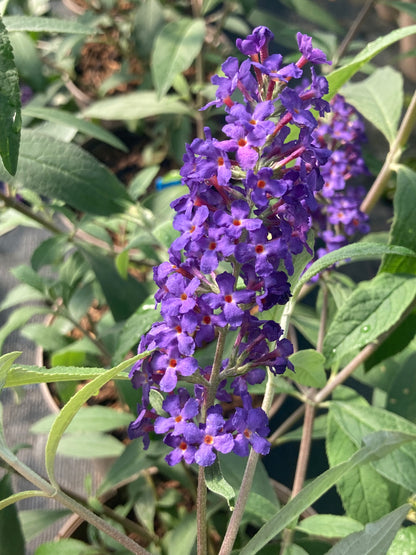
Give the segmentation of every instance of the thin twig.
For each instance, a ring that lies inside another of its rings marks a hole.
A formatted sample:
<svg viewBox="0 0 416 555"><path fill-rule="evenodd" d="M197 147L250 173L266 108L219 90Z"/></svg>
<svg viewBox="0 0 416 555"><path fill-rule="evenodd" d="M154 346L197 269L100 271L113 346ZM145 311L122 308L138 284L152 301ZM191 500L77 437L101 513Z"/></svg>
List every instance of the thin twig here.
<svg viewBox="0 0 416 555"><path fill-rule="evenodd" d="M372 210L384 191L389 180L395 164L398 162L412 130L416 123L416 89L412 98L395 139L386 158L382 168L370 190L363 201L360 208L362 212L368 213Z"/></svg>
<svg viewBox="0 0 416 555"><path fill-rule="evenodd" d="M2 200L6 206L15 210L19 212L34 221L40 224L41 226L55 234L64 235L64 232L60 229L50 220L45 219L44 217L34 212L31 208L24 204L18 201L14 198L10 196L7 196L0 192L0 200Z"/></svg>
<svg viewBox="0 0 416 555"><path fill-rule="evenodd" d="M335 68L341 58L344 54L348 46L356 33L362 22L375 2L375 0L367 0L349 29L349 30L345 37L341 43L337 51L333 57L333 64Z"/></svg>

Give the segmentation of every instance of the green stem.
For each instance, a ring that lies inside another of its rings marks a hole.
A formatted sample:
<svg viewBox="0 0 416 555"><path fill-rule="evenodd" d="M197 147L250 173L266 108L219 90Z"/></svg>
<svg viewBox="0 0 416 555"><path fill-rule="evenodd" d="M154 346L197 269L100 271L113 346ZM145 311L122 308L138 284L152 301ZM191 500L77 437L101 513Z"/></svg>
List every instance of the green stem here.
<svg viewBox="0 0 416 555"><path fill-rule="evenodd" d="M55 234L60 235L66 234L60 229L51 221L46 219L42 216L34 212L31 208L24 204L18 201L14 198L10 196L5 195L0 191L0 200L2 200L6 206L15 210L19 212L34 221L40 224L41 226Z"/></svg>
<svg viewBox="0 0 416 555"><path fill-rule="evenodd" d="M207 555L207 489L205 479L204 467L199 466L198 471L197 507L197 555Z"/></svg>
<svg viewBox="0 0 416 555"><path fill-rule="evenodd" d="M219 554L220 555L229 555L232 551L235 540L236 539L251 488L259 456L253 449L251 449L245 470L236 504L228 525ZM267 381L262 406L265 413L269 415L274 396L274 374L268 369L267 376ZM281 321L281 326L285 338L287 336L290 314L293 309L284 312ZM292 300L287 305L291 304Z"/></svg>
<svg viewBox="0 0 416 555"><path fill-rule="evenodd" d="M207 491L205 479L204 467L200 466L198 472L197 507L197 551L198 555L207 555L207 509L206 505L207 499ZM206 401L203 406L202 421L206 420L206 408L214 405L215 396L218 386L221 367L225 345L226 338L228 331L228 326L219 330L219 333L209 382Z"/></svg>
<svg viewBox="0 0 416 555"><path fill-rule="evenodd" d="M360 208L363 212L368 213L372 210L384 191L389 180L395 164L397 164L400 158L411 132L415 126L416 122L416 89L412 98L395 139L386 158L382 168L370 190L362 203Z"/></svg>
<svg viewBox="0 0 416 555"><path fill-rule="evenodd" d="M17 458L11 451L2 448L0 452L1 458L11 467L22 476L37 487L49 497L54 499L91 524L114 539L131 552L136 555L151 555L148 551L141 547L137 543L102 519L85 507L61 491L54 487Z"/></svg>

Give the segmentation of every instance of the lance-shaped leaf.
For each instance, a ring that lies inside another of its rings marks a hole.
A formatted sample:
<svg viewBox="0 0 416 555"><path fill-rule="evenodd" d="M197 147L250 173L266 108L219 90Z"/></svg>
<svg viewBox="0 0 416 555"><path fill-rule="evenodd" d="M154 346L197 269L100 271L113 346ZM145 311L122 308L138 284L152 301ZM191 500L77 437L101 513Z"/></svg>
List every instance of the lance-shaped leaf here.
<svg viewBox="0 0 416 555"><path fill-rule="evenodd" d="M153 48L151 69L153 80L159 99L165 95L171 86L176 76L189 68L191 64L199 53L203 44L205 35L205 24L203 19L197 19L184 18L167 23L162 29L156 38Z"/></svg>
<svg viewBox="0 0 416 555"><path fill-rule="evenodd" d="M42 32L50 33L89 34L95 32L95 30L92 26L88 26L75 21L50 17L42 17L18 15L19 16L6 16L2 19L9 32L15 31Z"/></svg>
<svg viewBox="0 0 416 555"><path fill-rule="evenodd" d="M45 450L45 464L48 475L52 485L57 486L55 475L55 458L62 436L72 421L78 411L92 396L96 395L101 387L120 373L131 366L136 361L145 358L150 354L148 351L136 356L129 360L123 362L117 366L103 372L86 385L72 397L57 416L52 426L47 442Z"/></svg>
<svg viewBox="0 0 416 555"><path fill-rule="evenodd" d="M397 29L384 36L377 39L369 43L360 53L355 56L353 60L344 66L332 72L328 77L329 89L329 94L324 97L328 100L334 96L345 83L367 63L378 54L388 47L401 39L416 33L416 25L413 25Z"/></svg>
<svg viewBox="0 0 416 555"><path fill-rule="evenodd" d="M403 314L416 297L416 276L383 273L376 276L373 280L366 282L361 282L357 288L337 313L329 328L325 338L323 351L328 363L332 364L335 360L340 360L344 355L363 347L380 336L398 322Z"/></svg>
<svg viewBox="0 0 416 555"><path fill-rule="evenodd" d="M406 434L399 432L378 432L367 437L366 445L360 449L348 460L328 470L312 481L293 499L272 517L251 539L240 551L240 555L253 555L288 526L305 510L311 505L348 472L360 465L384 456L408 441L416 440L416 435Z"/></svg>
<svg viewBox="0 0 416 555"><path fill-rule="evenodd" d="M378 243L367 242L363 242L351 244L326 254L314 262L304 273L294 286L293 291L293 296L297 297L303 285L309 281L313 277L334 264L341 265L348 262L368 259L379 258L384 255L393 254L414 258L416 261L416 252L404 247L393 245L388 246Z"/></svg>
<svg viewBox="0 0 416 555"><path fill-rule="evenodd" d="M125 152L128 151L127 147L113 134L101 127L93 123L80 118L73 114L66 111L53 108L48 108L29 105L23 108L21 115L29 117L36 118L71 127L86 135L97 139Z"/></svg>
<svg viewBox="0 0 416 555"><path fill-rule="evenodd" d="M327 555L348 555L353 553L355 555L373 555L386 553L410 508L411 505L405 504L379 519L375 522L367 524L363 530L354 533L344 538L329 551Z"/></svg>
<svg viewBox="0 0 416 555"><path fill-rule="evenodd" d="M193 113L187 105L180 101L178 95L168 95L162 99L158 99L154 91L138 91L101 100L94 103L83 112L83 116L107 120L137 120L167 114L185 114L192 115Z"/></svg>
<svg viewBox="0 0 416 555"><path fill-rule="evenodd" d="M358 447L361 443L362 439L373 432L384 430L400 431L416 435L416 425L397 415L381 408L341 402L332 402L331 407L331 414L342 429L354 443ZM416 442L411 442L401 447L381 460L373 463L374 468L383 476L389 480L402 486L411 492L416 491Z"/></svg>
<svg viewBox="0 0 416 555"><path fill-rule="evenodd" d="M408 248L412 250L416 250L416 224L414 214L414 208L416 205L416 173L409 168L401 165L398 170L397 179L397 186L394 198L394 217L392 226L390 231L389 244L399 245ZM390 254L386 254L383 258L382 263L379 272L401 273L416 274L416 259Z"/></svg>
<svg viewBox="0 0 416 555"><path fill-rule="evenodd" d="M402 112L403 100L403 77L399 72L390 67L384 67L377 70L366 79L357 83L350 83L342 89L342 93L348 102L352 105L385 136L390 145L395 139L399 121ZM393 244L402 244L397 242Z"/></svg>
<svg viewBox="0 0 416 555"><path fill-rule="evenodd" d="M21 186L34 191L51 199L58 199L77 209L94 214L106 216L124 211L132 202L124 187L112 173L92 156L75 144L68 144L31 130L22 130L21 147L18 170L13 178L8 177L4 169L0 167L0 178L6 179L18 187Z"/></svg>
<svg viewBox="0 0 416 555"><path fill-rule="evenodd" d="M12 175L16 173L19 149L21 126L21 104L20 95L19 78L14 59L13 52L4 23L0 17L0 130L0 155L7 172ZM7 180L9 176L5 174Z"/></svg>

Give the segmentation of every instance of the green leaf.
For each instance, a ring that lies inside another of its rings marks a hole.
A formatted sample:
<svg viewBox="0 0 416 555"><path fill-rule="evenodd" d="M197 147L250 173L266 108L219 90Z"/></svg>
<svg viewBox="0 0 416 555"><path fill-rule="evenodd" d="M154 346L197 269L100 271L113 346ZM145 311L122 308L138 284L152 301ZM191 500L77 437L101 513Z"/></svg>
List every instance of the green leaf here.
<svg viewBox="0 0 416 555"><path fill-rule="evenodd" d="M148 476L140 475L135 481L131 483L128 489L130 499L134 500L134 508L135 514L138 519L146 528L152 532L154 532L154 527L157 499L157 493L153 483L150 481Z"/></svg>
<svg viewBox="0 0 416 555"><path fill-rule="evenodd" d="M372 521L381 517L392 509L388 499L389 495L388 482L369 464L356 467L339 480L336 486L347 515L352 518L364 524ZM328 420L328 427L326 443L326 448L329 464L333 467L351 457L358 449L357 445L350 438L333 416L330 409Z"/></svg>
<svg viewBox="0 0 416 555"><path fill-rule="evenodd" d="M164 23L164 18L163 7L159 1L160 0L144 0L135 11L134 23L132 31L132 35L137 47L139 53L144 57L148 57L151 52L155 38L162 27Z"/></svg>
<svg viewBox="0 0 416 555"><path fill-rule="evenodd" d="M197 525L196 527L196 513L191 513L182 518L179 522L169 534L167 538L167 551L168 555L178 555L179 553L182 555L191 555L193 546L195 545Z"/></svg>
<svg viewBox="0 0 416 555"><path fill-rule="evenodd" d="M346 100L352 105L385 136L390 145L392 144L395 139L403 106L403 78L401 74L389 66L383 68L379 68L366 79L358 83L350 83L342 89L342 93Z"/></svg>
<svg viewBox="0 0 416 555"><path fill-rule="evenodd" d="M379 258L387 254L397 254L401 256L411 257L416 259L416 252L404 247L392 245L387 246L382 244L376 243L361 242L345 246L338 249L323 256L313 263L297 282L293 290L293 296L297 297L303 285L316 275L335 264L339 265L354 261Z"/></svg>
<svg viewBox="0 0 416 555"><path fill-rule="evenodd" d="M148 295L148 291L145 285L139 282L129 274L126 280L122 278L116 268L114 260L102 254L98 251L85 246L78 249L90 265L96 277L105 297L115 321L117 322L128 319Z"/></svg>
<svg viewBox="0 0 416 555"><path fill-rule="evenodd" d="M233 501L235 497L235 492L232 486L227 482L222 473L219 460L217 458L213 465L211 465L205 468L205 481L207 486L209 490L225 498L231 511L233 507Z"/></svg>
<svg viewBox="0 0 416 555"><path fill-rule="evenodd" d="M5 474L0 481L0 500L0 509L4 508L0 513L0 544L2 553L7 554L20 555L24 555L25 551L25 544L18 516L16 507L6 502L11 496L14 497L12 493L11 479L9 474Z"/></svg>
<svg viewBox="0 0 416 555"><path fill-rule="evenodd" d="M412 422L416 423L416 389L413 385L414 381L416 364L416 351L406 360L402 364L398 369L387 392L387 399L386 408L391 411L403 417Z"/></svg>
<svg viewBox="0 0 416 555"><path fill-rule="evenodd" d="M416 6L408 2L403 2L395 0L382 0L382 3L390 6L397 10L403 11L414 17L416 20Z"/></svg>
<svg viewBox="0 0 416 555"><path fill-rule="evenodd" d="M7 171L12 175L16 174L19 149L21 126L21 104L20 97L19 76L15 64L12 47L9 40L6 29L0 17L0 126L1 130L0 137L0 156Z"/></svg>
<svg viewBox="0 0 416 555"><path fill-rule="evenodd" d="M79 409L87 402L89 398L97 394L100 388L136 361L148 356L150 352L145 352L121 363L115 367L103 372L77 392L63 408L56 418L49 434L45 450L45 464L48 475L52 484L57 486L54 473L55 459L60 440Z"/></svg>
<svg viewBox="0 0 416 555"><path fill-rule="evenodd" d="M5 498L2 497L0 501L0 511L22 500L34 497L50 497L47 494L39 490L28 490L26 491L19 492L15 494L11 494ZM1 537L1 526L2 516L0 512L0 539ZM0 493L1 491L1 482L0 484Z"/></svg>
<svg viewBox="0 0 416 555"><path fill-rule="evenodd" d="M311 307L298 303L297 302L291 317L291 322L296 328L311 344L316 346L319 332L320 323L315 310Z"/></svg>
<svg viewBox="0 0 416 555"><path fill-rule="evenodd" d="M302 385L317 388L321 388L326 384L325 363L325 357L320 353L312 349L308 349L300 351L290 356L289 359L293 364L295 368L295 373L290 371L285 373L286 376L291 378L294 381Z"/></svg>
<svg viewBox="0 0 416 555"><path fill-rule="evenodd" d="M154 91L138 91L98 101L89 106L83 113L83 117L107 120L137 120L167 114L184 114L193 115L191 109L185 104L179 101L178 95L168 95L159 101Z"/></svg>
<svg viewBox="0 0 416 555"><path fill-rule="evenodd" d="M31 258L31 265L34 270L37 271L42 267L46 265L51 265L57 263L62 260L65 253L66 247L68 244L68 237L58 235L56 236L50 237L41 243L33 252Z"/></svg>
<svg viewBox="0 0 416 555"><path fill-rule="evenodd" d="M399 245L416 251L416 227L414 213L412 209L416 204L416 173L405 166L399 166L397 177L397 186L394 198L394 217L392 226L390 231L389 244ZM389 254L383 257L379 272L401 273L416 274L416 260L412 258Z"/></svg>
<svg viewBox="0 0 416 555"><path fill-rule="evenodd" d="M416 311L412 311L398 326L381 344L377 349L365 362L365 370L368 371L374 366L393 356L398 353L402 352L409 344L415 336L416 332Z"/></svg>
<svg viewBox="0 0 416 555"><path fill-rule="evenodd" d="M341 516L329 514L321 514L311 516L303 520L297 525L296 530L312 535L330 538L342 538L354 532L362 530L364 527L360 522L346 516Z"/></svg>
<svg viewBox="0 0 416 555"><path fill-rule="evenodd" d="M161 224L154 228L153 233L154 237L158 240L161 245L168 249L175 239L180 236L180 232L174 229L171 221L166 221L161 223Z"/></svg>
<svg viewBox="0 0 416 555"><path fill-rule="evenodd" d="M7 16L3 17L3 21L9 32L16 31L42 32L53 33L88 34L91 34L95 32L95 28L67 19L61 19L50 17L40 17L19 15L17 16Z"/></svg>
<svg viewBox="0 0 416 555"><path fill-rule="evenodd" d="M358 447L361 443L362 438L375 431L384 430L400 431L411 434L416 433L416 425L401 417L386 410L379 408L348 403L335 402L331 403L331 413L343 430ZM383 476L394 483L398 484L411 491L416 491L416 442L412 442L401 447L381 460L373 463L374 468Z"/></svg>
<svg viewBox="0 0 416 555"><path fill-rule="evenodd" d="M141 170L128 185L128 190L130 195L134 200L144 194L156 176L159 171L160 167L157 165L152 165Z"/></svg>
<svg viewBox="0 0 416 555"><path fill-rule="evenodd" d="M343 33L344 31L342 27L335 18L331 15L330 11L319 5L311 0L290 0L293 7L301 17L319 25L319 28L323 28L338 33Z"/></svg>
<svg viewBox="0 0 416 555"><path fill-rule="evenodd" d="M105 432L110 431L127 426L133 418L133 414L117 411L109 407L96 405L98 406L83 407L78 411L66 431L73 434L89 432ZM49 433L52 425L55 419L55 415L51 414L37 421L30 429L32 433Z"/></svg>
<svg viewBox="0 0 416 555"><path fill-rule="evenodd" d="M416 435L410 435L397 432L379 432L368 437L365 445L348 460L328 470L312 481L293 499L272 517L251 539L240 551L240 555L251 555L256 553L285 528L289 526L299 515L311 505L349 471L360 465L381 457L408 441L416 440Z"/></svg>
<svg viewBox="0 0 416 555"><path fill-rule="evenodd" d="M256 505L259 497L266 499L268 508L273 503L275 510L279 509L280 505L275 492L271 484L270 479L263 464L260 461L257 463L254 477L249 496L248 504L252 506ZM238 491L241 485L241 480L245 470L246 464L246 459L231 453L224 455L220 455L219 459L221 466L221 470L225 479L235 491ZM249 498L254 494L252 502Z"/></svg>
<svg viewBox="0 0 416 555"><path fill-rule="evenodd" d="M44 294L47 287L47 283L46 279L33 270L30 266L22 265L14 267L11 271L16 278L18 280Z"/></svg>
<svg viewBox="0 0 416 555"><path fill-rule="evenodd" d="M414 525L404 528L400 529L397 533L388 551L387 550L387 555L411 555L416 552L416 526Z"/></svg>
<svg viewBox="0 0 416 555"><path fill-rule="evenodd" d="M165 96L172 84L177 74L181 73L189 68L192 63L201 50L205 36L205 23L203 19L198 19L183 18L167 23L161 30L157 36L154 43L151 66L153 82L159 99Z"/></svg>
<svg viewBox="0 0 416 555"><path fill-rule="evenodd" d="M102 374L103 368L58 366L50 369L48 368L26 365L18 365L11 368L7 376L5 387L12 387L40 383L47 383L78 380L80 381L92 379ZM128 379L128 374L122 374L114 379Z"/></svg>
<svg viewBox="0 0 416 555"><path fill-rule="evenodd" d="M52 199L58 199L77 209L94 214L106 216L124 211L132 202L124 187L110 171L84 150L74 144L68 144L42 134L33 130L22 130L20 158L18 169L15 176L11 179L5 173L4 169L0 168L0 177L19 187L24 187Z"/></svg>
<svg viewBox="0 0 416 555"><path fill-rule="evenodd" d="M356 532L338 542L333 548L329 550L328 555L349 555L352 553L355 555L377 555L386 553L397 532L406 516L411 505L405 504L379 519L378 521L367 524L362 531Z"/></svg>
<svg viewBox="0 0 416 555"><path fill-rule="evenodd" d="M23 116L40 119L68 126L86 135L97 139L124 152L128 152L128 150L124 143L113 134L101 127L93 123L80 118L66 111L53 108L37 107L39 106L28 105L23 108L22 113Z"/></svg>
<svg viewBox="0 0 416 555"><path fill-rule="evenodd" d="M129 351L131 349L137 345L142 335L148 331L153 323L157 322L160 318L160 312L155 307L154 295L148 297L133 315L131 315L125 323L119 338L116 353L115 351L114 358L116 361L123 358Z"/></svg>
<svg viewBox="0 0 416 555"><path fill-rule="evenodd" d="M221 3L221 0L203 0L202 11L202 15L205 15L214 9L217 5Z"/></svg>
<svg viewBox="0 0 416 555"><path fill-rule="evenodd" d="M35 510L23 510L19 511L19 517L26 542L29 541L41 533L43 530L62 518L71 515L70 511L64 509L56 510L37 509Z"/></svg>
<svg viewBox="0 0 416 555"><path fill-rule="evenodd" d="M0 357L0 393L3 388L6 382L7 376L11 368L13 363L22 353L22 352L15 351L15 352L6 353Z"/></svg>
<svg viewBox="0 0 416 555"><path fill-rule="evenodd" d="M124 450L124 444L113 436L100 433L91 433L87 432L83 434L66 434L61 438L56 452L60 455L67 456L78 459L114 458L119 457Z"/></svg>
<svg viewBox="0 0 416 555"><path fill-rule="evenodd" d="M37 306L23 306L14 310L8 319L6 323L0 330L0 350L2 349L4 342L9 335L15 330L19 330L35 315L47 314L51 311L45 307Z"/></svg>
<svg viewBox="0 0 416 555"><path fill-rule="evenodd" d="M119 274L122 279L127 280L128 278L129 258L129 254L128 250L123 250L125 251L122 251L116 256L115 261L115 266Z"/></svg>
<svg viewBox="0 0 416 555"><path fill-rule="evenodd" d="M32 301L39 301L44 299L43 295L38 291L34 289L30 286L26 284L19 284L15 287L8 293L0 304L0 311L20 304L25 303Z"/></svg>
<svg viewBox="0 0 416 555"><path fill-rule="evenodd" d="M65 348L71 342L70 338L62 334L60 330L55 327L49 326L45 326L44 323L30 323L21 331L22 335L40 346L47 351L52 351Z"/></svg>
<svg viewBox="0 0 416 555"><path fill-rule="evenodd" d="M361 282L345 304L340 309L331 324L324 340L323 352L327 359L328 364L332 364L335 360L340 360L344 355L363 347L391 328L397 322L416 297L416 276L400 275L383 273L378 275L372 280L368 282Z"/></svg>
<svg viewBox="0 0 416 555"><path fill-rule="evenodd" d="M401 39L416 33L416 25L411 25L400 29L396 29L388 34L369 43L360 53L355 56L353 60L344 66L334 71L328 75L329 93L325 98L328 100L334 96L345 83L367 63L378 54L388 47Z"/></svg>
<svg viewBox="0 0 416 555"><path fill-rule="evenodd" d="M314 418L313 428L312 435L312 439L323 439L326 437L327 427L327 416L325 413ZM285 443L291 441L300 441L302 437L303 426L298 428L285 434L278 439L276 443L277 444Z"/></svg>
<svg viewBox="0 0 416 555"><path fill-rule="evenodd" d="M101 495L108 490L116 489L123 484L134 481L142 471L150 467L155 462L147 456L147 452L143 450L142 444L138 441L133 441L128 445L120 456L111 467L98 488L97 495Z"/></svg>
<svg viewBox="0 0 416 555"><path fill-rule="evenodd" d="M20 78L33 89L37 91L46 89L47 83L43 72L44 66L34 38L27 33L21 32L14 32L8 35L13 49L15 64Z"/></svg>
<svg viewBox="0 0 416 555"><path fill-rule="evenodd" d="M45 542L37 548L34 555L57 555L59 552L59 555L102 555L102 549L88 545L81 541L74 539L61 539L58 541Z"/></svg>

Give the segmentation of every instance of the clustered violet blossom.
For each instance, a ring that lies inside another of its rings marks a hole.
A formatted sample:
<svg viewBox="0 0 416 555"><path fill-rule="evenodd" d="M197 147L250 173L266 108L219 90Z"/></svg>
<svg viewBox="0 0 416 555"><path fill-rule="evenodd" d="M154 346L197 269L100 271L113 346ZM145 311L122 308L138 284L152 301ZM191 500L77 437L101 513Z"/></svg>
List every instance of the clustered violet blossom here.
<svg viewBox="0 0 416 555"><path fill-rule="evenodd" d="M260 316L276 305L284 305L291 295L288 277L294 273L293 257L306 249L312 254L307 242L312 212L317 209L316 195L324 186L319 167L327 162L330 153L315 137L317 123L309 108L314 108L323 116L330 106L322 97L328 92L327 81L313 71L308 85L297 89L288 86L289 82L302 76L305 64L328 63L323 52L312 47L311 38L298 32L297 39L301 55L297 63L282 65L281 55L268 55L268 45L274 35L265 27L257 27L245 40L237 40L237 46L247 58L242 63L230 56L222 66L223 75L213 77L212 82L217 86L216 99L205 106L225 107L224 140L212 137L209 127L205 129L205 139L196 139L186 147L181 175L190 192L170 204L176 213L172 226L181 234L169 248L169 260L154 268L154 280L159 288L154 298L161 307L162 322L156 322L139 343L138 352L152 351L149 355L135 363L130 374L133 386L141 389L142 398L138 408L138 417L129 427L130 438L142 437L146 448L149 444L149 433L161 434L171 450L165 459L171 466L183 461L204 466L213 464L218 452L247 456L250 447L263 456L269 452L267 416L261 408L254 406L248 387L264 382L267 369L276 375L293 368L288 358L294 349L277 323ZM164 396L162 410L151 405L154 389ZM292 127L299 128L293 138L287 139Z"/></svg>
<svg viewBox="0 0 416 555"><path fill-rule="evenodd" d="M364 125L362 120L355 108L346 102L343 96L337 93L331 101L331 111L329 117L318 121L318 125L314 132L317 142L323 147L329 148L332 153L329 159L320 169L324 182L322 190L317 194L318 206L312 213L313 222L317 237L325 245L317 249L316 256L320 257L347 244L352 236L363 235L369 233L368 215L359 210L366 193L364 187L347 185L349 179L362 175L368 175L369 172L363 159L361 146L366 140Z"/></svg>

